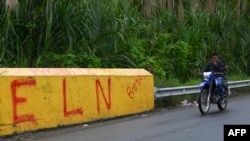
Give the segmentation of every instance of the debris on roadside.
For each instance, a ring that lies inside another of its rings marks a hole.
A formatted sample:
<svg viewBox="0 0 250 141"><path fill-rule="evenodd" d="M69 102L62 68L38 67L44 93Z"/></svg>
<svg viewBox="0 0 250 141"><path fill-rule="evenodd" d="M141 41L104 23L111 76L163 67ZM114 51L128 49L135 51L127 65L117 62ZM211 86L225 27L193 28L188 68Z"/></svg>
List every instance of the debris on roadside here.
<svg viewBox="0 0 250 141"><path fill-rule="evenodd" d="M84 124L83 127L88 127L88 124Z"/></svg>
<svg viewBox="0 0 250 141"><path fill-rule="evenodd" d="M197 102L195 101L192 102L188 100L185 100L181 102L182 106L185 107L191 107L198 106Z"/></svg>

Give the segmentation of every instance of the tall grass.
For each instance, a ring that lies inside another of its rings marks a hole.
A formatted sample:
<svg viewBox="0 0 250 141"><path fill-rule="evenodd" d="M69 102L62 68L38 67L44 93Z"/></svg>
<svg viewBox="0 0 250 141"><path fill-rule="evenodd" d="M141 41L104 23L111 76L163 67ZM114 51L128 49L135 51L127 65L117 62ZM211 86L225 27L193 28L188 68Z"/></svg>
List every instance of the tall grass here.
<svg viewBox="0 0 250 141"><path fill-rule="evenodd" d="M214 52L218 52L222 58L228 62L230 70L230 74L250 74L248 67L250 62L249 47L250 28L249 17L249 8L237 21L237 14L235 10L236 4L234 1L218 1L210 6L206 5L205 1L200 1L199 7L191 7L191 1L166 1L170 9L166 9L157 2L152 3L151 8L151 16L146 18L143 13L145 1L105 0L62 0L58 1L48 0L35 1L31 0L21 0L15 10L6 10L4 1L1 2L0 15L0 65L3 67L87 67L110 68L145 68L159 78L164 80L169 79L176 79L180 82L185 82L195 77L195 70L194 66L202 67L210 58L210 54ZM209 10L212 14L208 14L206 10ZM178 23L178 12L180 17ZM177 11L179 3L179 12Z"/></svg>

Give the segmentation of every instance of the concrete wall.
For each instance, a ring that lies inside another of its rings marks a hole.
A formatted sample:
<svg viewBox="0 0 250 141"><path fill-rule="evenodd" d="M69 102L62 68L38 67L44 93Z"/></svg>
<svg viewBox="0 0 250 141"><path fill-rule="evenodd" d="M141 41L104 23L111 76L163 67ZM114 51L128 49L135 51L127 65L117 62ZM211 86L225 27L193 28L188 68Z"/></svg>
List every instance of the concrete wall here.
<svg viewBox="0 0 250 141"><path fill-rule="evenodd" d="M57 127L63 125L68 125L93 121L102 119L106 119L136 113L152 110L154 108L153 75L143 69L95 69L73 68L0 68L0 136L10 135L15 133L19 133L47 128Z"/></svg>

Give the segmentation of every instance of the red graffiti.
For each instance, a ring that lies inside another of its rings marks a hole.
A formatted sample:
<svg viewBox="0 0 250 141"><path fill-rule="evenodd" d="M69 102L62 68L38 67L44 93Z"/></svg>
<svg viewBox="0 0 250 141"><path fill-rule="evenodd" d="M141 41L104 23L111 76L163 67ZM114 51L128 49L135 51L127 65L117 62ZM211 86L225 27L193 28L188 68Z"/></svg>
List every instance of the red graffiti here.
<svg viewBox="0 0 250 141"><path fill-rule="evenodd" d="M139 75L135 80L135 81L131 86L127 86L127 92L128 96L132 99L134 98L135 93L140 85L142 80L142 77Z"/></svg>
<svg viewBox="0 0 250 141"><path fill-rule="evenodd" d="M111 109L111 81L109 77L108 82L108 101L104 94L104 91L102 86L100 80L97 79L96 82L96 88L97 102L97 110L99 114L100 112L100 103L99 98L100 100L99 95L99 88L101 91L101 93L104 99L106 105L109 110Z"/></svg>
<svg viewBox="0 0 250 141"><path fill-rule="evenodd" d="M12 100L13 106L13 122L16 123L24 122L29 121L35 122L36 121L34 116L35 115L31 114L18 115L17 110L17 104L20 103L24 103L28 100L25 98L21 97L17 97L17 88L21 87L22 86L32 86L36 85L36 81L32 79L22 79L18 80L13 80L11 83Z"/></svg>
<svg viewBox="0 0 250 141"><path fill-rule="evenodd" d="M33 79L28 78L28 79L13 80L11 83L11 88L13 107L13 121L15 124L28 121L35 122L36 120L34 114L28 114L18 115L18 111L17 108L18 104L27 102L27 98L23 97L18 97L17 94L17 89L21 87L28 86L34 86L36 85L36 81ZM108 110L112 109L111 108L112 103L111 100L111 79L109 78L107 82L107 90L105 90L99 79L96 79L95 83L96 89L97 109L98 113L100 113L100 97L102 94L103 99ZM67 86L66 79L65 77L62 81L62 87L63 107L63 111L64 117L67 117L71 115L83 115L83 111L82 108L78 108L71 110L68 109L67 104ZM107 91L107 94L105 94L105 91ZM137 84L138 83L137 80L136 83Z"/></svg>
<svg viewBox="0 0 250 141"><path fill-rule="evenodd" d="M78 114L82 115L83 113L82 109L80 108L74 110L68 111L67 107L67 103L66 88L66 79L63 79L63 106L64 116L66 117L70 115L74 115Z"/></svg>

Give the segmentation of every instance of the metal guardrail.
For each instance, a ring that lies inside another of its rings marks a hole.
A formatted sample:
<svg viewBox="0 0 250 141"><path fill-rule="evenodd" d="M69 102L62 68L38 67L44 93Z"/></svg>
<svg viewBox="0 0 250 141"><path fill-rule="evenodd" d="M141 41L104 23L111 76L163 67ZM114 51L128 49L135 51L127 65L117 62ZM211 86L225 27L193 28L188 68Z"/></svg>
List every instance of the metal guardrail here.
<svg viewBox="0 0 250 141"><path fill-rule="evenodd" d="M180 95L193 94L200 92L200 88L199 85L194 85L196 86L190 86L176 87L160 88L155 88L155 98L159 98L163 97L174 96ZM239 81L235 81L227 82L228 83L228 87L231 89L232 88L236 88L250 86L250 80L243 80Z"/></svg>

